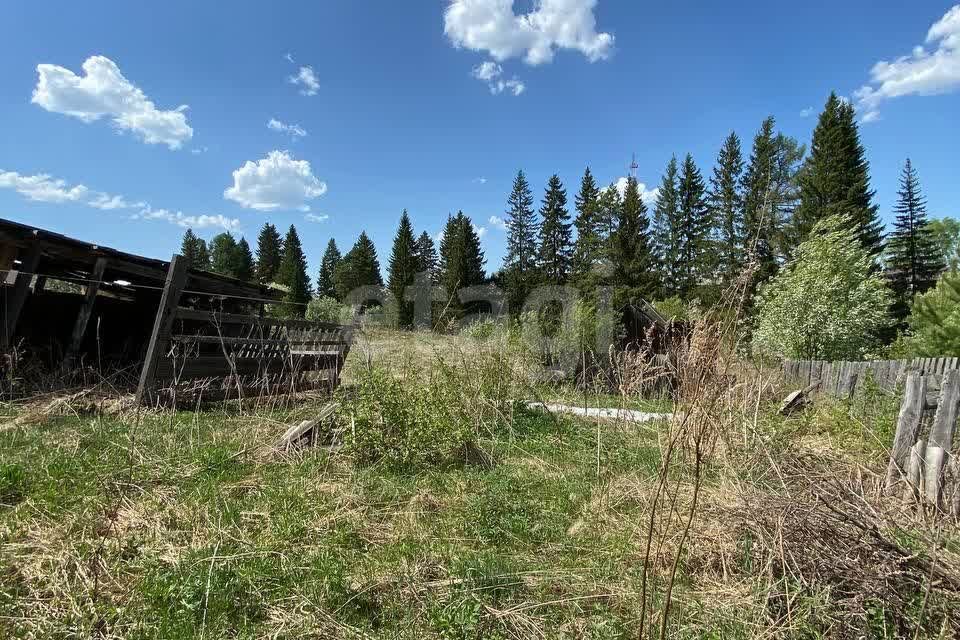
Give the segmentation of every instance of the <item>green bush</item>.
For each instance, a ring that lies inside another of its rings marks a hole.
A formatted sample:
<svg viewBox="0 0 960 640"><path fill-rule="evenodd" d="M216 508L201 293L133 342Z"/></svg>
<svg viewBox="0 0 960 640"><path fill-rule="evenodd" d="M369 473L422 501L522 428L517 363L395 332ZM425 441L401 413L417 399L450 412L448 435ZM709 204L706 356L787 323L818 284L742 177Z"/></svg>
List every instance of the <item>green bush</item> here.
<svg viewBox="0 0 960 640"><path fill-rule="evenodd" d="M933 289L916 297L908 321L910 329L910 336L904 340L903 350L910 355L921 357L960 356L960 273L952 270L942 275Z"/></svg>
<svg viewBox="0 0 960 640"><path fill-rule="evenodd" d="M349 306L343 305L335 299L330 297L326 296L312 299L308 304L306 312L306 319L318 322L343 323L348 322L351 314L351 310Z"/></svg>
<svg viewBox="0 0 960 640"><path fill-rule="evenodd" d="M472 421L462 408L458 390L442 373L421 381L417 372L410 372L403 378L394 375L388 370L375 367L364 373L354 388L343 394L341 415L346 419L345 445L362 463L383 462L392 467L404 468L427 464L440 464L453 458L473 437Z"/></svg>

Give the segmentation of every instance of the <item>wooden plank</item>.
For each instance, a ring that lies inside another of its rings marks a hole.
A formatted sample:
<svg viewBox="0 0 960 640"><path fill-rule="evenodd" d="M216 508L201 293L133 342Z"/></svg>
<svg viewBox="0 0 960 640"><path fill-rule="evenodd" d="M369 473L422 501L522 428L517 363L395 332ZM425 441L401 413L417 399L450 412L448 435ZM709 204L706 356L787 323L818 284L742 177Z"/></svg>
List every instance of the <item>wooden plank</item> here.
<svg viewBox="0 0 960 640"><path fill-rule="evenodd" d="M332 416L336 408L336 403L328 403L321 408L318 413L316 418L312 420L303 421L289 428L275 445L276 448L285 450L299 442L304 438L309 436L311 431L318 425Z"/></svg>
<svg viewBox="0 0 960 640"><path fill-rule="evenodd" d="M916 442L919 432L925 395L925 378L917 373L911 373L907 378L906 387L900 410L885 481L885 491L889 494L896 488L904 473L908 455L910 450Z"/></svg>
<svg viewBox="0 0 960 640"><path fill-rule="evenodd" d="M209 336L175 335L170 338L172 342L185 343L211 344L229 346L278 346L283 347L316 345L321 346L339 345L343 344L342 339L308 339L294 340L270 338L256 338Z"/></svg>
<svg viewBox="0 0 960 640"><path fill-rule="evenodd" d="M19 270L7 272L7 282L11 285L9 289L4 288L6 299L3 306L5 320L3 334L0 338L0 345L7 347L13 344L19 318L30 292L30 284L39 264L42 253L42 246L36 240L20 259L21 265L16 265Z"/></svg>
<svg viewBox="0 0 960 640"><path fill-rule="evenodd" d="M198 378L215 377L224 377L233 375L248 376L258 376L324 370L337 367L342 359L341 352L337 350L329 353L286 357L288 358L236 358L229 360L224 356L203 356L178 360L174 358L161 358L155 369L155 378L164 380L173 379L180 381Z"/></svg>
<svg viewBox="0 0 960 640"><path fill-rule="evenodd" d="M960 407L960 371L952 370L943 375L943 383L941 389L939 402L930 431L929 443L927 450L925 469L925 497L931 504L939 505L941 496L942 480L946 455L951 449L954 431Z"/></svg>
<svg viewBox="0 0 960 640"><path fill-rule="evenodd" d="M923 487L923 479L924 475L923 470L926 448L926 440L921 438L910 450L909 458L905 480L906 480L903 492L903 501L918 501L922 495Z"/></svg>
<svg viewBox="0 0 960 640"><path fill-rule="evenodd" d="M100 286L107 264L107 258L99 257L96 261L90 276L90 281L87 285L83 301L79 310L74 326L69 347L63 365L68 366L79 353Z"/></svg>
<svg viewBox="0 0 960 640"><path fill-rule="evenodd" d="M136 397L136 404L153 404L155 376L158 364L167 347L178 304L187 279L190 264L183 256L174 255L170 263L150 340L142 369Z"/></svg>
<svg viewBox="0 0 960 640"><path fill-rule="evenodd" d="M202 321L217 325L227 325L236 324L270 326L280 326L295 329L323 329L327 330L342 329L343 325L325 322L318 322L305 320L264 317L250 315L226 313L191 309L181 307L176 310L176 318L182 320Z"/></svg>

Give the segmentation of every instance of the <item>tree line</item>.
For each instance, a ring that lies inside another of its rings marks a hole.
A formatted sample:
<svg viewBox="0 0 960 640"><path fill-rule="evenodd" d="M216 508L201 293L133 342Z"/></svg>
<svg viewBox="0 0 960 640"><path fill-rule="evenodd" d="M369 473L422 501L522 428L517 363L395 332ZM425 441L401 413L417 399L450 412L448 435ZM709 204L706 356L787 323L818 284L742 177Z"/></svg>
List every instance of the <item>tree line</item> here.
<svg viewBox="0 0 960 640"><path fill-rule="evenodd" d="M748 287L750 295L779 273L822 220L839 215L847 222L845 230L873 260L873 270L883 270L893 294L891 313L902 328L914 296L930 289L944 268L944 258L926 211L916 171L908 159L903 172L893 232L884 238L853 105L831 93L818 119L809 148L778 130L773 116L762 121L746 152L736 131L725 136L708 179L689 154L668 160L654 198L645 198L635 177L627 177L621 191L615 183L602 188L587 167L570 206L567 190L558 174L549 178L538 206L523 170L517 173L505 205L506 251L501 269L487 276L480 239L472 220L461 211L448 217L437 246L428 232L416 233L406 209L401 215L387 267L386 288L395 301L400 326L412 325L412 304L403 294L422 271L449 293L476 284L493 283L505 290L511 311L519 311L530 291L541 285L575 285L589 301L601 285L612 289L615 308L636 302L674 298L683 303L713 304L749 265L752 275ZM385 285L375 247L364 231L345 255L331 238L324 253L315 286L310 281L300 240L293 225L283 239L269 222L260 230L255 260L245 240L220 233L208 245L188 230L181 251L196 266L239 278L285 286L286 313L300 316L313 295L341 300L356 287Z"/></svg>

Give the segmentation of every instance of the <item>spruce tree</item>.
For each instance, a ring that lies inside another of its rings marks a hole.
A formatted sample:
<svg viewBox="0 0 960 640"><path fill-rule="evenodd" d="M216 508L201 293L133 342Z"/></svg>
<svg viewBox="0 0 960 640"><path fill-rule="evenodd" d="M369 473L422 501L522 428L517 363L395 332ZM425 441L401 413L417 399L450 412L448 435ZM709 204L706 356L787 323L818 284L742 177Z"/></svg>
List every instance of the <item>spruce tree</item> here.
<svg viewBox="0 0 960 640"><path fill-rule="evenodd" d="M421 272L428 272L432 282L436 283L438 278L438 257L436 247L433 238L425 231L417 238L416 248L416 252L418 260L418 270Z"/></svg>
<svg viewBox="0 0 960 640"><path fill-rule="evenodd" d="M336 298L337 296L334 281L334 275L342 257L334 239L330 238L322 259L317 281L317 296L324 297Z"/></svg>
<svg viewBox="0 0 960 640"><path fill-rule="evenodd" d="M898 202L895 208L896 218L894 230L888 241L887 274L894 294L893 315L897 322L904 323L909 313L914 296L925 292L933 287L945 266L937 241L930 229L926 213L926 202L922 195L918 177L908 157L901 176Z"/></svg>
<svg viewBox="0 0 960 640"><path fill-rule="evenodd" d="M256 256L256 277L263 284L268 284L275 281L280 265L283 250L281 236L274 225L267 223L262 228L258 237Z"/></svg>
<svg viewBox="0 0 960 640"><path fill-rule="evenodd" d="M180 254L192 268L200 268L197 262L197 238L190 227L188 228L184 234L181 245Z"/></svg>
<svg viewBox="0 0 960 640"><path fill-rule="evenodd" d="M364 230L352 248L343 258L335 270L334 277L335 287L338 299L345 300L352 291L362 286L384 286L380 270L380 266L375 247Z"/></svg>
<svg viewBox="0 0 960 640"><path fill-rule="evenodd" d="M237 249L237 242L230 233L224 232L213 237L210 244L211 264L211 270L215 273L226 276L235 277Z"/></svg>
<svg viewBox="0 0 960 640"><path fill-rule="evenodd" d="M398 323L401 328L406 328L412 326L413 320L413 302L403 299L407 288L413 285L415 276L419 269L420 263L417 253L417 247L412 225L406 210L403 210L393 244L388 266L388 288L394 298L398 311Z"/></svg>
<svg viewBox="0 0 960 640"><path fill-rule="evenodd" d="M627 179L616 227L609 240L610 259L613 267L614 306L619 307L631 303L635 304L644 299L650 299L656 293L657 285L656 277L653 271L653 259L649 234L650 225L647 208L641 197L637 180L632 176Z"/></svg>
<svg viewBox="0 0 960 640"><path fill-rule="evenodd" d="M555 174L549 179L540 211L542 221L540 226L537 259L537 266L544 283L561 285L566 283L570 272L572 252L572 239L570 217L567 207L567 195L559 176Z"/></svg>
<svg viewBox="0 0 960 640"><path fill-rule="evenodd" d="M311 300L311 286L307 271L307 263L296 228L291 224L283 244L283 252L277 276L277 282L287 287L282 308L283 315L290 317L304 317L306 309L306 304Z"/></svg>
<svg viewBox="0 0 960 640"><path fill-rule="evenodd" d="M512 190L507 202L506 221L507 230L506 253L504 260L503 271L508 300L512 312L518 312L529 293L536 284L536 259L537 251L536 240L539 226L533 208L534 200L528 183L522 170L515 177Z"/></svg>
<svg viewBox="0 0 960 640"><path fill-rule="evenodd" d="M818 220L836 214L849 216L854 230L864 247L875 258L882 250L881 227L877 213L878 207L872 203L874 194L869 185L869 167L860 139L853 106L831 92L814 132L810 154L800 180L800 203L795 213L794 222L795 241L801 242L805 240Z"/></svg>
<svg viewBox="0 0 960 640"><path fill-rule="evenodd" d="M254 277L254 262L252 253L249 245L245 238L241 237L240 241L236 244L233 263L233 276L241 280L248 282L253 281Z"/></svg>
<svg viewBox="0 0 960 640"><path fill-rule="evenodd" d="M742 157L740 141L736 133L731 132L724 142L719 153L711 181L711 186L708 199L712 218L716 226L715 243L718 275L723 286L727 286L736 279L742 267L743 249L743 227L744 223L743 198L741 183L744 163Z"/></svg>
<svg viewBox="0 0 960 640"><path fill-rule="evenodd" d="M576 286L580 287L582 293L586 293L597 285L593 277L595 269L603 257L603 242L598 209L598 202L600 191L588 167L584 172L579 193L575 197L575 206L577 213L574 222L577 232L571 263L571 278Z"/></svg>
<svg viewBox="0 0 960 640"><path fill-rule="evenodd" d="M210 270L211 256L206 241L201 238L196 238L195 247L195 268L203 270Z"/></svg>
<svg viewBox="0 0 960 640"><path fill-rule="evenodd" d="M677 224L673 233L677 240L678 257L675 274L677 291L681 297L688 298L710 273L714 261L709 251L709 241L712 225L709 209L706 202L706 189L702 176L691 155L687 153L681 171L678 192L679 207Z"/></svg>
<svg viewBox="0 0 960 640"><path fill-rule="evenodd" d="M462 288L481 284L485 281L484 266L485 260L479 238L469 217L460 211L454 216L448 216L440 246L440 275L439 282L446 290L451 300L450 309L459 310L457 291Z"/></svg>
<svg viewBox="0 0 960 640"><path fill-rule="evenodd" d="M667 165L659 188L654 212L653 235L653 254L658 266L661 294L666 297L678 294L678 280L680 253L680 244L678 234L680 209L679 196L679 173L677 160L674 155Z"/></svg>

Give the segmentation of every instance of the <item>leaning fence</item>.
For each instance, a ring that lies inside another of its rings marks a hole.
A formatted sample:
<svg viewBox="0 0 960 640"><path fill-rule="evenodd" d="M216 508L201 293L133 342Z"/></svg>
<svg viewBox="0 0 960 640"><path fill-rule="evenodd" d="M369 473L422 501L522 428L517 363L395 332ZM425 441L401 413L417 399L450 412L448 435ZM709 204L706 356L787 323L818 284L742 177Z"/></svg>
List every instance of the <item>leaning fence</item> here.
<svg viewBox="0 0 960 640"><path fill-rule="evenodd" d="M862 361L785 360L782 365L782 372L787 382L805 387L819 381L819 392L846 398L852 396L869 378L876 386L891 392L901 387L909 374L914 373L927 377L927 386L932 389L939 388L942 377L946 372L960 369L960 358L919 358L898 360Z"/></svg>

